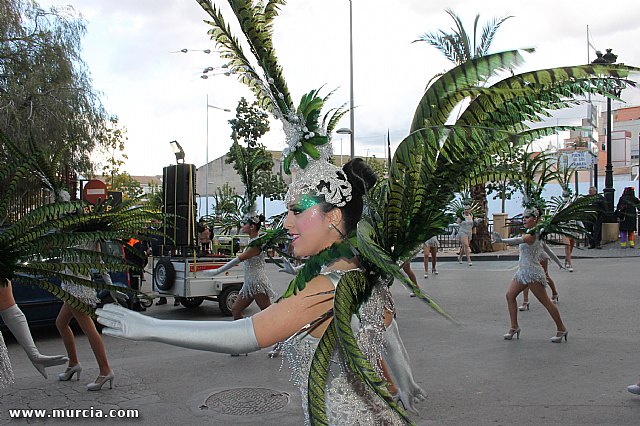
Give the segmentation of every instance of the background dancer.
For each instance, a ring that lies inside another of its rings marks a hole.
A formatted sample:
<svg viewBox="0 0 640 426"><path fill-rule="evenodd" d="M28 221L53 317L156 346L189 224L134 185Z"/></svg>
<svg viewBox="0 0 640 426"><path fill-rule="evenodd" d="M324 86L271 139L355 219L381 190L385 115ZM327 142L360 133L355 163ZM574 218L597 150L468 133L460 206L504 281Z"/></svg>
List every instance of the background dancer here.
<svg viewBox="0 0 640 426"><path fill-rule="evenodd" d="M205 275L210 276L215 276L227 271L232 267L242 262L244 270L244 283L232 308L232 312L234 320L243 318L243 312L254 300L261 310L268 308L275 295L271 288L268 278L265 271L265 252L262 247L248 246L241 254L218 269L205 271ZM250 238L250 242L256 239L262 224L266 218L262 215L251 214L246 216L240 232L248 234Z"/></svg>
<svg viewBox="0 0 640 426"><path fill-rule="evenodd" d="M6 280L4 286L0 284L0 315L3 321L23 349L34 366L44 378L48 377L45 369L52 366L61 365L67 362L68 358L62 355L48 356L40 353L33 340L26 318L24 314L17 305L13 296L11 280ZM8 355L7 349L0 331L0 388L13 382L14 377Z"/></svg>
<svg viewBox="0 0 640 426"><path fill-rule="evenodd" d="M546 282L546 277L540 261L540 252L545 248L538 236L527 233L520 237L506 239L502 239L499 234L495 233L495 242L519 246L519 261L518 270L508 288L506 296L511 324L509 331L503 336L505 340L512 340L515 335L519 339L521 330L518 323L518 311L516 298L527 286L547 310L556 324L557 330L556 335L549 340L558 344L563 338L567 341L568 331L562 321L557 307L549 298L545 290ZM538 223L540 216L540 212L537 208L526 209L523 216L524 225L527 231L533 230Z"/></svg>

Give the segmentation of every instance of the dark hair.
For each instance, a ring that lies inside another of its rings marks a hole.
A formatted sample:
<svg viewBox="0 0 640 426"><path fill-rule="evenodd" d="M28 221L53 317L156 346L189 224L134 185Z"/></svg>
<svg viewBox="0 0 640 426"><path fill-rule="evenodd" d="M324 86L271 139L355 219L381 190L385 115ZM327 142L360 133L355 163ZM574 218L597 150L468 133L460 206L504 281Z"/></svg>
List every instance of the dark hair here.
<svg viewBox="0 0 640 426"><path fill-rule="evenodd" d="M355 158L343 165L342 169L352 187L352 198L342 207L340 207L342 214L345 231L348 234L355 230L357 223L361 219L363 211L363 197L375 184L377 180L377 176L370 166L365 163L361 158Z"/></svg>
<svg viewBox="0 0 640 426"><path fill-rule="evenodd" d="M248 218L246 219L246 223L252 225L256 227L256 231L259 231L263 222L265 222L265 216L262 214L258 215L260 216Z"/></svg>

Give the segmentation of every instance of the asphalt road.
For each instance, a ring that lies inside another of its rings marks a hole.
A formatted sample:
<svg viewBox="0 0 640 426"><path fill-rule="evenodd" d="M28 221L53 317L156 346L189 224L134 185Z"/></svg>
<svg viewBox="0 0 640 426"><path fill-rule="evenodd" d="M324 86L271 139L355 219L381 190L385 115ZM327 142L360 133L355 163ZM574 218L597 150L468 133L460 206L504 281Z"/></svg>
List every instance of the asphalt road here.
<svg viewBox="0 0 640 426"><path fill-rule="evenodd" d="M638 258L574 259L575 273L551 270L559 290L561 315L569 330L568 343L553 344L548 341L555 332L554 324L542 306L532 299L530 312L520 313L521 339L509 342L501 338L510 326L503 293L516 268L516 261L475 261L472 267L452 261L438 264L439 275L423 279L422 264L412 263L422 287L459 321L458 326L434 313L402 288L394 288L400 331L411 358L415 377L430 396L420 406L421 416L415 419L418 425L583 425L619 425L640 424L640 398L628 393L625 388L640 376L640 334L638 308L640 267ZM289 382L289 371L280 358L268 359L266 349L248 356L233 357L173 347L156 343L139 343L104 337L111 366L116 375L113 389L87 393L84 386L98 375L97 366L85 337L77 332L78 350L84 370L80 381L58 382L54 380L61 367L50 368L49 380L42 379L13 339L6 339L16 375L16 384L0 391L0 424L11 423L8 409L87 409L86 414L109 409L138 409L139 419L115 419L121 424L167 425L171 424L302 425L299 391ZM225 321L215 302L206 302L197 309L175 308L170 304L149 308L146 314L162 318ZM63 346L54 328L33 333L43 354L63 353ZM277 293L285 289L288 280L273 264L267 267ZM73 419L22 419L21 423L71 424ZM105 423L103 419L75 419L83 424ZM253 304L246 314L256 313L258 308Z"/></svg>

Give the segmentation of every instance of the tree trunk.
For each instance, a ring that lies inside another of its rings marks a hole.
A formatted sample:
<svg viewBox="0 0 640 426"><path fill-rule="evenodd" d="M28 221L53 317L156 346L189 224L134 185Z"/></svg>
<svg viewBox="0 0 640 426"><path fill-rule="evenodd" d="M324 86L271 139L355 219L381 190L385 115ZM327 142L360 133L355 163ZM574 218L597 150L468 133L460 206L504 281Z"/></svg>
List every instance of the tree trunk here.
<svg viewBox="0 0 640 426"><path fill-rule="evenodd" d="M482 207L484 214L483 221L475 226L475 232L471 244L471 248L473 253L492 252L493 250L488 229L488 205L485 187L485 184L478 184L473 187L471 191L471 198L475 201Z"/></svg>

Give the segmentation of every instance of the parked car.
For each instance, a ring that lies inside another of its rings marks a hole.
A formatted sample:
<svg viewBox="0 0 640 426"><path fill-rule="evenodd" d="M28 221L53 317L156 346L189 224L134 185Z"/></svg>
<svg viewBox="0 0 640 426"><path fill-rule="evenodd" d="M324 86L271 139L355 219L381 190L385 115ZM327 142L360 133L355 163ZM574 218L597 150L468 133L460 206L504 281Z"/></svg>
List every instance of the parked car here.
<svg viewBox="0 0 640 426"><path fill-rule="evenodd" d="M17 304L24 313L30 326L44 326L54 324L57 316L62 306L63 302L55 296L47 291L42 289L35 284L25 283L19 277L14 279L12 283L14 297ZM114 285L122 288L125 295L130 287L130 280L129 273L125 271L109 272ZM103 252L118 256L124 256L124 252L121 244L110 242L101 244ZM103 282L102 277L97 272L92 274L92 279L97 282ZM105 299L105 302L110 301L108 292L98 292L98 296ZM0 317L0 330L6 331L7 328ZM59 280L51 280L50 282L55 285L60 285Z"/></svg>

